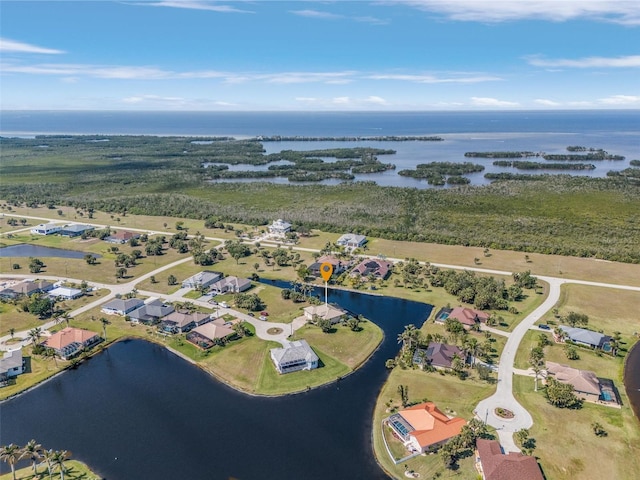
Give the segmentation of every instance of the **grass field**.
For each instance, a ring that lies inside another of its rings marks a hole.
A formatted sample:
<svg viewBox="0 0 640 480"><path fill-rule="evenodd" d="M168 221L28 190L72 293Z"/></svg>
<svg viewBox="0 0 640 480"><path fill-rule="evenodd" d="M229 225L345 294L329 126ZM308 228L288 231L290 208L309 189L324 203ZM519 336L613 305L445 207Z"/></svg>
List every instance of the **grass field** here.
<svg viewBox="0 0 640 480"><path fill-rule="evenodd" d="M88 466L81 462L76 460L69 460L65 462L65 471L64 478L67 480L99 480L101 477L93 473ZM38 475L34 475L33 470L31 466L26 467L16 470L16 480L45 480L49 479L46 463L44 462L37 466ZM0 476L0 480L10 480L13 478L10 472ZM60 473L57 468L52 470L53 478L60 478Z"/></svg>

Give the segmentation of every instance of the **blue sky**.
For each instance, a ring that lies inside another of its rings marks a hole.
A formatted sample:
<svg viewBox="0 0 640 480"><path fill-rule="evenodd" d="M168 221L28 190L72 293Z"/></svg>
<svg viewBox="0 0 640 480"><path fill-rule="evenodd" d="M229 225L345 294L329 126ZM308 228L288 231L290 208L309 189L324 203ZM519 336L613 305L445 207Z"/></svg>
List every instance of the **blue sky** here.
<svg viewBox="0 0 640 480"><path fill-rule="evenodd" d="M637 0L492 0L294 1L84 1L0 1L0 109L161 110L209 110L232 111L277 110L435 110L640 108L640 10Z"/></svg>

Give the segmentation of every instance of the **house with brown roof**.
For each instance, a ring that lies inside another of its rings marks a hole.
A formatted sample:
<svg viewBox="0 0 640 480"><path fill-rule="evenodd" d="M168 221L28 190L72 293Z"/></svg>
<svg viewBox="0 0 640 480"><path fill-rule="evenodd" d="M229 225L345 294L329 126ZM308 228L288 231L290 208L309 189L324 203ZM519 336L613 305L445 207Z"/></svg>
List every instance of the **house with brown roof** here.
<svg viewBox="0 0 640 480"><path fill-rule="evenodd" d="M90 348L103 340L97 333L82 329L67 327L62 330L53 334L53 335L43 342L43 346L53 349L58 356L65 360L67 360L80 353L85 348Z"/></svg>
<svg viewBox="0 0 640 480"><path fill-rule="evenodd" d="M226 340L235 335L235 332L232 327L235 322L226 321L222 318L218 318L210 322L199 326L190 331L186 336L186 340L201 348L206 349L210 348L218 343L218 342Z"/></svg>
<svg viewBox="0 0 640 480"><path fill-rule="evenodd" d="M345 271L351 264L351 262L342 260L332 255L325 255L318 258L314 263L309 266L309 270L311 274L317 277L320 276L320 268L323 263L328 263L332 265L333 269L332 275L338 275Z"/></svg>
<svg viewBox="0 0 640 480"><path fill-rule="evenodd" d="M458 320L464 327L468 329L477 325L480 323L486 323L486 320L490 317L488 313L466 307L459 307L452 308L444 308L440 310L434 321L437 323L444 323L448 318Z"/></svg>
<svg viewBox="0 0 640 480"><path fill-rule="evenodd" d="M545 480L535 457L524 455L520 453L509 452L507 455L503 453L499 443L495 440L481 439L477 439L476 444L476 468L481 475L483 480Z"/></svg>
<svg viewBox="0 0 640 480"><path fill-rule="evenodd" d="M366 258L359 263L350 273L351 276L359 276L366 280L371 275L377 279L386 279L390 273L393 263L385 260L374 258Z"/></svg>
<svg viewBox="0 0 640 480"><path fill-rule="evenodd" d="M396 437L400 439L407 449L413 453L436 449L453 437L459 434L466 422L462 417L450 417L438 409L434 402L425 402L400 411L392 415L385 420L386 424L391 427Z"/></svg>
<svg viewBox="0 0 640 480"><path fill-rule="evenodd" d="M39 280L33 281L29 280L25 280L16 284L6 288L0 291L0 297L14 299L23 296L29 296L38 293L44 293L48 292L54 288L54 283L44 280Z"/></svg>
<svg viewBox="0 0 640 480"><path fill-rule="evenodd" d="M440 369L451 369L455 357L457 357L464 361L466 360L464 352L457 346L436 342L430 342L426 349L418 348L415 351L413 357L413 363L421 368L427 365Z"/></svg>
<svg viewBox="0 0 640 480"><path fill-rule="evenodd" d="M141 234L140 233L123 230L119 230L114 234L105 238L105 242L106 241L110 243L116 243L123 244L134 238L140 238Z"/></svg>
<svg viewBox="0 0 640 480"><path fill-rule="evenodd" d="M161 324L162 330L168 333L185 333L198 326L203 325L211 320L211 315L209 314L197 312L191 313L174 311L162 319Z"/></svg>
<svg viewBox="0 0 640 480"><path fill-rule="evenodd" d="M339 307L328 304L323 304L319 305L314 305L303 308L305 319L310 322L313 321L316 315L321 318L330 320L332 324L336 324L344 319L348 316L347 312Z"/></svg>
<svg viewBox="0 0 640 480"><path fill-rule="evenodd" d="M547 378L551 377L562 383L573 385L575 395L585 400L594 402L600 399L601 395L601 388L599 380L595 373L590 371L581 370L565 365L553 362L546 362L547 374Z"/></svg>

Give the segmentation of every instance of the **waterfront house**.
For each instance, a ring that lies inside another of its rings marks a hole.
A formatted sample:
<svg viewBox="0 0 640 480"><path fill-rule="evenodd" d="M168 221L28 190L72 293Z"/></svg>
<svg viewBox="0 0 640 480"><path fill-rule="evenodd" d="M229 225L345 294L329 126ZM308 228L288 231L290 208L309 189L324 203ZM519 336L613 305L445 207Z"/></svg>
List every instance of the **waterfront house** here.
<svg viewBox="0 0 640 480"><path fill-rule="evenodd" d="M30 230L31 234L38 235L49 235L58 233L64 228L60 225L55 223L48 223L46 224L40 224L34 227Z"/></svg>
<svg viewBox="0 0 640 480"><path fill-rule="evenodd" d="M458 346L435 342L430 342L426 349L417 348L414 353L413 358L413 364L420 366L420 368L424 368L424 365L429 365L435 368L447 370L452 368L453 361L456 356L465 362L465 354Z"/></svg>
<svg viewBox="0 0 640 480"><path fill-rule="evenodd" d="M120 230L115 233L105 238L105 242L106 241L110 243L123 244L127 243L130 239L137 239L141 237L140 233L123 230Z"/></svg>
<svg viewBox="0 0 640 480"><path fill-rule="evenodd" d="M149 325L158 323L161 319L174 311L174 307L169 304L165 304L162 300L155 298L149 298L144 304L144 305L132 311L129 315L131 322L135 324L138 323Z"/></svg>
<svg viewBox="0 0 640 480"><path fill-rule="evenodd" d="M270 354L276 369L280 374L284 374L301 370L309 370L318 368L319 364L319 358L305 340L291 341L288 346L281 348L277 348L271 349Z"/></svg>
<svg viewBox="0 0 640 480"><path fill-rule="evenodd" d="M138 308L139 308L145 304L142 300L136 298L124 299L120 299L116 298L108 302L102 306L101 311L106 314L111 315L119 315L123 316L128 314Z"/></svg>
<svg viewBox="0 0 640 480"><path fill-rule="evenodd" d="M241 278L234 276L228 276L221 279L214 283L210 287L210 291L217 293L215 294L234 293L238 293L243 292L251 288L252 284L250 280L245 278Z"/></svg>
<svg viewBox="0 0 640 480"><path fill-rule="evenodd" d="M270 235L275 236L284 237L286 233L290 232L292 225L289 223L280 219L276 219L272 224L268 226L268 230Z"/></svg>
<svg viewBox="0 0 640 480"><path fill-rule="evenodd" d="M29 296L38 293L45 293L51 291L54 287L54 283L44 280L39 280L33 281L29 280L25 280L0 291L0 298L14 299L23 296Z"/></svg>
<svg viewBox="0 0 640 480"><path fill-rule="evenodd" d="M437 323L445 323L446 319L449 318L457 320L467 329L474 327L480 323L486 323L486 320L490 317L488 313L466 307L459 307L452 308L442 308L438 313L434 321Z"/></svg>
<svg viewBox="0 0 640 480"><path fill-rule="evenodd" d="M206 349L210 348L219 342L229 339L235 335L233 328L234 321L226 321L222 318L217 318L214 321L197 326L186 335L186 340L201 348Z"/></svg>
<svg viewBox="0 0 640 480"><path fill-rule="evenodd" d="M476 439L476 467L483 480L545 480L535 457L512 452L504 454L498 441L485 439Z"/></svg>
<svg viewBox="0 0 640 480"><path fill-rule="evenodd" d="M350 249L353 249L361 247L367 242L366 236L352 233L348 233L341 236L336 242L336 244Z"/></svg>
<svg viewBox="0 0 640 480"><path fill-rule="evenodd" d="M216 282L222 277L222 274L218 272L208 271L202 271L186 279L182 283L182 288L189 288L193 289L204 288L209 287Z"/></svg>
<svg viewBox="0 0 640 480"><path fill-rule="evenodd" d="M350 273L351 276L358 276L366 280L371 276L375 277L377 279L386 279L390 273L393 264L385 260L374 258L366 258L359 263Z"/></svg>
<svg viewBox="0 0 640 480"><path fill-rule="evenodd" d="M426 402L409 407L392 415L385 420L385 424L391 427L395 435L405 446L410 452L419 453L435 450L451 438L459 434L463 426L467 423L462 417L450 417L438 409L434 402Z"/></svg>
<svg viewBox="0 0 640 480"><path fill-rule="evenodd" d="M566 338L577 344L584 345L596 349L601 349L608 350L611 337L598 332L580 328L561 325L559 328L565 332ZM560 340L557 337L556 340Z"/></svg>
<svg viewBox="0 0 640 480"><path fill-rule="evenodd" d="M164 331L171 333L184 333L189 331L198 326L203 325L211 320L210 314L197 312L191 313L174 311L163 318L161 324Z"/></svg>
<svg viewBox="0 0 640 480"><path fill-rule="evenodd" d="M594 402L600 399L601 395L601 388L599 380L595 373L590 371L576 369L569 366L552 362L546 362L547 378L551 377L562 383L573 385L574 392L578 397L588 401Z"/></svg>
<svg viewBox="0 0 640 480"><path fill-rule="evenodd" d="M0 358L0 387L8 385L10 379L16 377L24 372L24 361L21 348L16 350L8 351L4 353L2 358Z"/></svg>
<svg viewBox="0 0 640 480"><path fill-rule="evenodd" d="M67 327L62 330L51 335L48 339L43 342L43 345L54 350L56 354L61 358L67 360L78 354L85 348L90 348L103 340L97 333L82 329Z"/></svg>
<svg viewBox="0 0 640 480"><path fill-rule="evenodd" d="M332 275L339 275L347 269L351 264L351 262L339 259L334 256L330 255L325 255L318 258L314 263L309 266L309 270L312 275L319 277L320 275L320 268L323 263L327 263L331 264L333 268Z"/></svg>
<svg viewBox="0 0 640 480"><path fill-rule="evenodd" d="M317 314L319 318L330 320L333 325L347 318L348 314L346 311L336 306L328 304L322 304L320 305L314 305L303 308L304 316L308 322L312 322Z"/></svg>
<svg viewBox="0 0 640 480"><path fill-rule="evenodd" d="M60 235L70 237L75 237L80 236L84 233L95 229L95 227L90 225L76 224L68 224L63 227L60 231Z"/></svg>
<svg viewBox="0 0 640 480"><path fill-rule="evenodd" d="M81 297L83 294L82 290L73 288L65 287L58 287L53 289L48 292L49 297L55 299L72 300Z"/></svg>

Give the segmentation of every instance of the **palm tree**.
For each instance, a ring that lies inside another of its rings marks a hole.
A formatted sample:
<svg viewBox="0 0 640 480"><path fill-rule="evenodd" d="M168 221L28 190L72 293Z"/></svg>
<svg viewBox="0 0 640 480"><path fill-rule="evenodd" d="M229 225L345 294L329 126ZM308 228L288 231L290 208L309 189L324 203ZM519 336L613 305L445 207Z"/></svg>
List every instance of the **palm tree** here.
<svg viewBox="0 0 640 480"><path fill-rule="evenodd" d="M46 358L53 358L56 369L58 367L57 362L57 356L55 350L51 348L46 348L43 352L43 356Z"/></svg>
<svg viewBox="0 0 640 480"><path fill-rule="evenodd" d="M64 474L67 470L64 463L70 456L69 452L65 450L55 451L52 458L52 462L53 466L59 468L60 472L60 480L64 480Z"/></svg>
<svg viewBox="0 0 640 480"><path fill-rule="evenodd" d="M70 325L71 315L67 312L66 312L61 315L61 318L66 322L66 326L69 327Z"/></svg>
<svg viewBox="0 0 640 480"><path fill-rule="evenodd" d="M34 476L37 476L37 462L42 456L42 445L37 443L36 443L35 439L31 439L22 449L22 452L19 459L28 458L32 461L32 465L34 473Z"/></svg>
<svg viewBox="0 0 640 480"><path fill-rule="evenodd" d="M108 325L111 323L107 318L103 317L101 317L100 320L102 324L103 332L103 337L105 341L107 340L106 327Z"/></svg>
<svg viewBox="0 0 640 480"><path fill-rule="evenodd" d="M0 450L0 458L3 462L8 463L11 469L12 473L13 480L17 479L16 478L15 473L15 464L20 458L21 453L21 449L18 445L12 444L2 446Z"/></svg>
<svg viewBox="0 0 640 480"><path fill-rule="evenodd" d="M49 476L49 479L51 480L53 467L53 459L56 453L54 450L50 449L43 451L42 456L46 463L47 463L47 467Z"/></svg>
<svg viewBox="0 0 640 480"><path fill-rule="evenodd" d="M37 344L42 334L42 330L39 326L35 328L30 330L28 334L34 346Z"/></svg>

